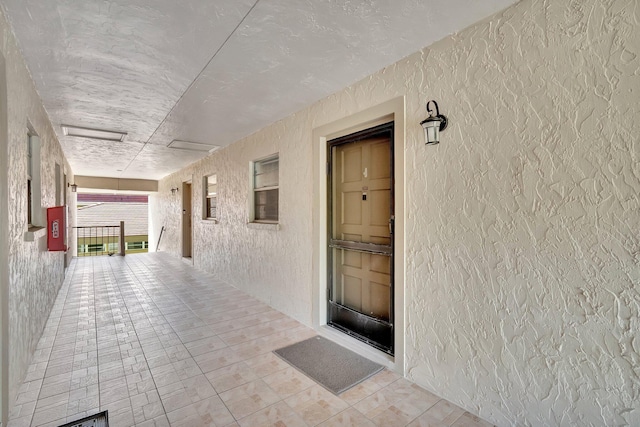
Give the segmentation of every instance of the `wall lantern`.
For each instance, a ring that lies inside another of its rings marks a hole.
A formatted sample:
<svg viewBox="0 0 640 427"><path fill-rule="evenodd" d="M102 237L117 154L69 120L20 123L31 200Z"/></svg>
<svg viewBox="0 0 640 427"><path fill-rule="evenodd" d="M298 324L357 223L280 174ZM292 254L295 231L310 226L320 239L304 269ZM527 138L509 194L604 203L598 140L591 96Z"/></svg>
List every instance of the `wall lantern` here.
<svg viewBox="0 0 640 427"><path fill-rule="evenodd" d="M173 194L177 193L179 189L177 188L179 187L174 187L176 188L171 188L171 193Z"/></svg>
<svg viewBox="0 0 640 427"><path fill-rule="evenodd" d="M77 184L73 183L75 184L69 184L68 182L68 187L70 187L72 192L75 193L77 192L77 186L78 188Z"/></svg>
<svg viewBox="0 0 640 427"><path fill-rule="evenodd" d="M429 114L427 118L420 123L424 130L425 141L425 145L434 145L439 143L439 133L447 128L448 122L446 116L440 114L439 112L438 105L435 100L431 100L426 105L426 109ZM435 111L429 107L431 103L435 107Z"/></svg>

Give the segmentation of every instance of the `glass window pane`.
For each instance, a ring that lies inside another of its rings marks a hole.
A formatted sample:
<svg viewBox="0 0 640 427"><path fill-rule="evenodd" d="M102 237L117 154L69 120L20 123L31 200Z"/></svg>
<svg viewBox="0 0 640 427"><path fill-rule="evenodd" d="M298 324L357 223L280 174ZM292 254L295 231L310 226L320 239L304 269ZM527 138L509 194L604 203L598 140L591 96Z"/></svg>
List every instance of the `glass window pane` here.
<svg viewBox="0 0 640 427"><path fill-rule="evenodd" d="M206 200L207 205L206 208L207 218L217 218L217 197L208 197Z"/></svg>
<svg viewBox="0 0 640 427"><path fill-rule="evenodd" d="M214 173L214 175L207 176L207 196L216 196L217 194L217 177Z"/></svg>
<svg viewBox="0 0 640 427"><path fill-rule="evenodd" d="M254 165L254 187L255 189L278 186L278 182L279 158L275 158L257 162Z"/></svg>
<svg viewBox="0 0 640 427"><path fill-rule="evenodd" d="M272 189L274 190L256 191L255 194L255 220L278 221L278 189Z"/></svg>

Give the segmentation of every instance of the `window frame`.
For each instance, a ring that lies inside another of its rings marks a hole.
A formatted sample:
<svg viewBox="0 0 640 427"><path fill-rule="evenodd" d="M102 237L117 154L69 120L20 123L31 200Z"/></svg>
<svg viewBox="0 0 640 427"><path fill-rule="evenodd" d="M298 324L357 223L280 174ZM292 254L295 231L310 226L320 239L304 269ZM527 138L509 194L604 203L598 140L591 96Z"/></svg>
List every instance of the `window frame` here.
<svg viewBox="0 0 640 427"><path fill-rule="evenodd" d="M202 216L203 220L211 221L216 223L219 221L218 200L218 190L217 173L213 173L208 175L203 176L203 209ZM215 183L215 188L216 190L215 195L209 195L209 178L214 177L216 182ZM215 200L215 216L209 216L210 211L210 207L209 203L213 200Z"/></svg>
<svg viewBox="0 0 640 427"><path fill-rule="evenodd" d="M275 153L268 156L250 162L250 185L251 189L250 200L250 223L269 224L279 224L280 218L279 202L280 177L280 159L279 153ZM256 194L261 192L272 191L277 191L276 218L274 219L269 219L257 218ZM274 161L276 159L278 164L277 175L277 185L256 188L256 167L261 164L266 164Z"/></svg>
<svg viewBox="0 0 640 427"><path fill-rule="evenodd" d="M33 199L32 190L33 162L32 139L32 135L28 133L27 136L27 227L29 228L33 227Z"/></svg>
<svg viewBox="0 0 640 427"><path fill-rule="evenodd" d="M42 208L41 157L41 140L37 134L29 126L27 129L27 172L26 176L27 184L27 231L29 232L46 227L46 219Z"/></svg>

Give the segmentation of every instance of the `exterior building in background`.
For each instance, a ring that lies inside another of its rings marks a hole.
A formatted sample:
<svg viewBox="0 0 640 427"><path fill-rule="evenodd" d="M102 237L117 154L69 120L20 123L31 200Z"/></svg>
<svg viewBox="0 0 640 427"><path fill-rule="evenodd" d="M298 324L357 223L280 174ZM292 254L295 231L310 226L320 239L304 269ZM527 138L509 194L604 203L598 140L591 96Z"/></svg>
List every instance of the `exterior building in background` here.
<svg viewBox="0 0 640 427"><path fill-rule="evenodd" d="M78 194L77 256L113 255L120 252L120 222L124 221L125 254L148 252L148 209L147 196L129 195Z"/></svg>

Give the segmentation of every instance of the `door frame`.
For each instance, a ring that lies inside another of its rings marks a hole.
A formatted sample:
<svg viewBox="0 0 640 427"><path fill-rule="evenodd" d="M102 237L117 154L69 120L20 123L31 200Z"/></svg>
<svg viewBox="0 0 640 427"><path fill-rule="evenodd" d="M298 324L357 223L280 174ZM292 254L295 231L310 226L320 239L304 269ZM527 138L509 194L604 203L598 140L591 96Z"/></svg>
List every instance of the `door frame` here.
<svg viewBox="0 0 640 427"><path fill-rule="evenodd" d="M0 425L7 425L9 408L9 300L9 229L9 220L0 223ZM9 218L8 197L8 176L9 172L8 159L8 117L7 100L8 96L6 76L6 65L5 58L0 51L0 201L0 218Z"/></svg>
<svg viewBox="0 0 640 427"><path fill-rule="evenodd" d="M391 231L395 210L395 195L393 121L381 125L368 128L361 132L350 134L341 138L332 139L327 142L327 160L328 164L327 177L328 194L327 221L329 243L337 243L332 240L333 233L332 228L337 220L334 205L339 195L334 193L334 182L342 171L337 168L336 160L332 154L334 149L338 150L340 146L356 143L370 143L374 140L388 137L389 151L390 193L390 210L388 214L391 240L389 245L391 261L395 260L394 251L394 236L395 232ZM370 328L378 329L380 333L387 327L392 338L394 334L394 271L394 267L392 263L390 272L389 321L380 321L362 312L342 305L336 302L337 296L329 294L328 301L334 300L333 308L349 319L344 318L341 320L353 323L358 323L362 326L362 322L366 323ZM328 308L327 319L335 329L342 329L347 333L354 333L358 339L389 354L393 355L394 342L390 341L390 347L385 350L382 343L364 335L362 330L351 329L338 319L330 319L332 310ZM327 287L331 290L335 285L335 276L338 272L332 253L333 244L329 244L327 248L328 266L328 276ZM344 241L337 245L344 250L361 250L370 255L374 255L375 251L370 253L366 248L349 247L349 243ZM376 244L376 250L382 250L388 245ZM358 246L354 241L350 244Z"/></svg>
<svg viewBox="0 0 640 427"><path fill-rule="evenodd" d="M405 244L405 99L401 96L349 116L313 129L313 261L312 320L314 328L322 335L326 336L382 364L401 375L405 372ZM327 254L328 220L328 185L327 181L328 141L389 122L394 122L394 175L395 215L394 254L394 356L391 356L356 339L327 326L327 302L328 258Z"/></svg>

